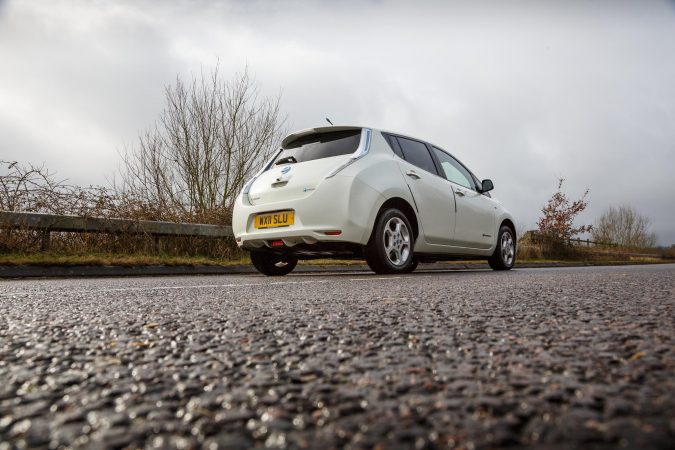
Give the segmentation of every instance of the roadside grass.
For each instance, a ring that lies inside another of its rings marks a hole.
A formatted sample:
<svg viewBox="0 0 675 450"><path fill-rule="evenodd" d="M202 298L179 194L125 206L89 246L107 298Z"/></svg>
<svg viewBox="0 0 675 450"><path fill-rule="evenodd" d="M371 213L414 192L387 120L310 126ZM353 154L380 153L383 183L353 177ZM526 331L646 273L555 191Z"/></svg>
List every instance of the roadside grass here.
<svg viewBox="0 0 675 450"><path fill-rule="evenodd" d="M154 265L177 266L227 266L248 265L252 263L247 255L232 259L203 256L179 256L168 254L145 255L141 254L90 253L82 254L68 254L52 252L32 252L28 253L0 253L0 266L19 266L23 265L36 266L150 266ZM576 258L551 258L519 257L516 264L557 264L561 263L584 264L600 264L643 263L641 264L672 262L656 256L596 255L591 258L586 254ZM334 265L357 266L366 264L364 260L317 259L300 261L299 265ZM482 260L460 260L458 261L444 261L438 263L451 265L478 264L486 262Z"/></svg>
<svg viewBox="0 0 675 450"><path fill-rule="evenodd" d="M12 266L27 265L62 266L73 266L77 265L90 266L103 266L107 265L116 266L177 265L186 265L190 266L203 265L229 266L250 264L250 260L247 256L236 259L221 259L203 256L178 256L166 254L149 255L139 254L120 254L98 253L79 254L41 253L14 253L0 254L0 265Z"/></svg>

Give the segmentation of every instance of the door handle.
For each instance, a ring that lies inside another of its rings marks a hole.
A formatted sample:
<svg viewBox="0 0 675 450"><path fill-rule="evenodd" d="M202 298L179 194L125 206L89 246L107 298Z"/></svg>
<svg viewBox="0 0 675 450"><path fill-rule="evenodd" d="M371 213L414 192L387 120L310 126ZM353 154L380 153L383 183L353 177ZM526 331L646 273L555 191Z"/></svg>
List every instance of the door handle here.
<svg viewBox="0 0 675 450"><path fill-rule="evenodd" d="M405 174L411 177L416 179L420 179L420 176L413 170L408 170Z"/></svg>
<svg viewBox="0 0 675 450"><path fill-rule="evenodd" d="M456 191L455 189L455 194L461 197L465 196L465 193L462 191L457 189Z"/></svg>

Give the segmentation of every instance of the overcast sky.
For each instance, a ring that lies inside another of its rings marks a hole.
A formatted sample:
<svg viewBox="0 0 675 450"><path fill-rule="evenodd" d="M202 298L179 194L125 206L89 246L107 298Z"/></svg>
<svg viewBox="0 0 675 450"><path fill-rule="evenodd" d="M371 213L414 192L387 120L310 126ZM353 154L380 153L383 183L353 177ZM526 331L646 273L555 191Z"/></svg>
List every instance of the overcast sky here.
<svg viewBox="0 0 675 450"><path fill-rule="evenodd" d="M139 130L153 125L163 107L163 88L177 78L210 69L218 62L226 77L248 66L265 94L280 94L290 130L324 125L327 116L336 124L372 125L426 139L453 153L480 177L494 179L496 195L526 228L533 228L541 208L555 190L557 177L566 177L567 191L574 199L589 187L591 204L578 223L591 223L610 205L630 204L649 217L661 244L675 244L675 121L675 2L667 0L438 2L376 1L117 1L0 0L0 159L41 163L77 184L105 184L119 163L119 151L136 143Z"/></svg>

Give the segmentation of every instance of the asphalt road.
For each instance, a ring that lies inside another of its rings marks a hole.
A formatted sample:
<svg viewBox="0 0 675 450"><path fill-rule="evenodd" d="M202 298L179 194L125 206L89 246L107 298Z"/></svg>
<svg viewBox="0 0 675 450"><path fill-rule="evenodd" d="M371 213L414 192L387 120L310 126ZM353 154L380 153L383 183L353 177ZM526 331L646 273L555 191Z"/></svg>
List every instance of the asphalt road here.
<svg viewBox="0 0 675 450"><path fill-rule="evenodd" d="M544 448L672 448L675 437L675 265L595 268L522 269L504 273L485 271L458 271L385 277L360 273L290 276L281 279L256 276L230 276L0 281L0 449L19 447L244 448L487 448L513 446Z"/></svg>

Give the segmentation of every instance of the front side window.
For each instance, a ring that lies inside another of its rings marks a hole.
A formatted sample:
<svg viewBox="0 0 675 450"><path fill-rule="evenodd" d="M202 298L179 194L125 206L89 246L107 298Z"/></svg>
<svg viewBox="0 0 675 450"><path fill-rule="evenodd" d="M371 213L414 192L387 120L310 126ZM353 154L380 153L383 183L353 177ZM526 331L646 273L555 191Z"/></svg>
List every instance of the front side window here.
<svg viewBox="0 0 675 450"><path fill-rule="evenodd" d="M297 163L319 159L351 154L355 152L359 146L361 135L361 129L356 130L352 130L322 133L315 134L297 139L286 146L275 159L273 164L284 164Z"/></svg>
<svg viewBox="0 0 675 450"><path fill-rule="evenodd" d="M475 190L475 186L472 180L473 178L469 172L456 160L448 154L441 150L435 147L432 147L434 152L440 163L446 179L450 181L470 189Z"/></svg>
<svg viewBox="0 0 675 450"><path fill-rule="evenodd" d="M437 173L435 165L426 145L418 141L413 140L401 137L397 137L398 141L401 147L405 160L418 167L434 174Z"/></svg>

